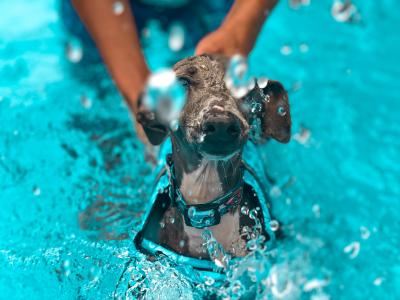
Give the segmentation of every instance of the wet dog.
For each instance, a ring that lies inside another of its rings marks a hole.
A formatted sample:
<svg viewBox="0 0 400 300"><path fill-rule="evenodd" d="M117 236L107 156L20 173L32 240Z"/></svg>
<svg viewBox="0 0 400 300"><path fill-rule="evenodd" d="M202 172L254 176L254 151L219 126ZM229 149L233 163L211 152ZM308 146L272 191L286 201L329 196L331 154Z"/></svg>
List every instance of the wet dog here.
<svg viewBox="0 0 400 300"><path fill-rule="evenodd" d="M248 209L259 207L249 190L244 187L242 162L242 155L245 144L249 142L262 143L271 137L283 143L289 142L290 137L291 123L288 96L280 82L270 80L266 85L256 84L244 97L238 98L234 97L227 88L224 80L228 59L218 56L201 55L188 58L177 63L174 67L175 74L187 89L187 99L179 118L179 128L173 132L140 100L138 106L138 119L151 143L158 146L170 136L172 147L172 153L170 157L171 184L172 188L169 194L173 203L166 209L156 238L159 243L181 254L192 257L207 258L208 254L204 252L202 234L207 227L219 244L232 256L242 256L246 254L246 240L241 233L243 227L255 225L253 220L239 210L245 204ZM207 211L211 213L196 219L191 214L191 207L201 212ZM217 203L213 210L201 209L211 203Z"/></svg>

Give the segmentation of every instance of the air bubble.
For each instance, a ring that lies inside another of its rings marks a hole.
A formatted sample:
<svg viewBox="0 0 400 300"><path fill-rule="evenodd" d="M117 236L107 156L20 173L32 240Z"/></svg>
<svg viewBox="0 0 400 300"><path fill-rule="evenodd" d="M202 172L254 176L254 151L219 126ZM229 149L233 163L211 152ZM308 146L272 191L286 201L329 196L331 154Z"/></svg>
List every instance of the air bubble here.
<svg viewBox="0 0 400 300"><path fill-rule="evenodd" d="M184 240L180 240L179 243L179 247L182 248L185 246L185 241Z"/></svg>
<svg viewBox="0 0 400 300"><path fill-rule="evenodd" d="M163 222L161 222L159 223L161 228L165 228L165 223Z"/></svg>
<svg viewBox="0 0 400 300"><path fill-rule="evenodd" d="M121 15L124 11L124 6L122 2L120 1L116 1L115 3L114 1L113 7L113 11L115 15Z"/></svg>

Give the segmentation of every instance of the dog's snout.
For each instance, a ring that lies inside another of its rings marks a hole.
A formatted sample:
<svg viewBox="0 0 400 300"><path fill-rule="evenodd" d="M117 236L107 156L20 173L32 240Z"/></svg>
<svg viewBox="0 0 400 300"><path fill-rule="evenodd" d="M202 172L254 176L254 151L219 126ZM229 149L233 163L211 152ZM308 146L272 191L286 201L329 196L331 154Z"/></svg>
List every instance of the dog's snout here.
<svg viewBox="0 0 400 300"><path fill-rule="evenodd" d="M241 132L240 119L231 113L227 113L221 114L213 114L207 117L207 119L203 122L202 129L203 133L209 140L220 141L225 141L227 142L232 141L238 138Z"/></svg>

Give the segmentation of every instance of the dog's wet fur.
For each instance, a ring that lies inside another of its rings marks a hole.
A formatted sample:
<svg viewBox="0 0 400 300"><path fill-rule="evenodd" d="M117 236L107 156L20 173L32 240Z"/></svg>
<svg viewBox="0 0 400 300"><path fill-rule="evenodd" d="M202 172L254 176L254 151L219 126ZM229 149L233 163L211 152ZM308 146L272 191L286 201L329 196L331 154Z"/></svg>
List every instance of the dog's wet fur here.
<svg viewBox="0 0 400 300"><path fill-rule="evenodd" d="M291 120L287 93L279 82L270 80L266 87L260 88L257 84L245 97L238 99L232 96L225 84L224 78L228 60L220 56L201 55L190 57L179 62L173 67L177 77L187 88L187 99L179 119L179 128L175 131L170 130L158 120L156 113L151 111L139 100L138 107L138 119L151 143L155 145L161 144L169 135L172 142L172 158L177 184L188 204L201 204L209 202L227 192L239 183L244 184L241 170L242 152L245 144L250 138L256 143L263 143L271 137L286 144L290 138ZM165 213L162 223L166 224L160 228L158 239L160 243L182 254L195 257L208 257L202 247L203 240L201 236L203 230L187 226L178 210L171 206ZM242 256L246 254L245 240L241 237L241 228L245 225L252 225L253 221L246 216L240 213L240 206L245 205L251 209L258 205L249 188L245 187L241 205L222 217L220 224L209 228L218 242L233 256ZM253 101L261 103L261 108L252 114L249 104ZM251 132L253 122L258 122L258 133Z"/></svg>

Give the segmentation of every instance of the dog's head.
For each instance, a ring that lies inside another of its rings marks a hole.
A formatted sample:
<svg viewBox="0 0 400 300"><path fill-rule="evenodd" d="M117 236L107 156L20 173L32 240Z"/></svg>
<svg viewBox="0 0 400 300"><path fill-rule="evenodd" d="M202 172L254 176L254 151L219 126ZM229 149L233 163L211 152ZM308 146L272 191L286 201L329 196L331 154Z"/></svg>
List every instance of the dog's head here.
<svg viewBox="0 0 400 300"><path fill-rule="evenodd" d="M287 93L279 82L270 80L266 86L262 87L256 83L253 89L240 99L236 98L230 93L225 84L224 78L228 59L218 56L201 55L188 58L177 63L174 67L174 71L177 77L187 89L187 99L179 118L179 127L177 131L172 133L173 137L179 135L187 145L195 149L200 154L207 157L222 159L240 151L249 137L258 142L263 142L269 138L273 138L284 143L288 142L290 138L291 120ZM157 120L139 99L138 120L142 125L149 140L153 144L159 144L167 137L170 132L167 127Z"/></svg>

